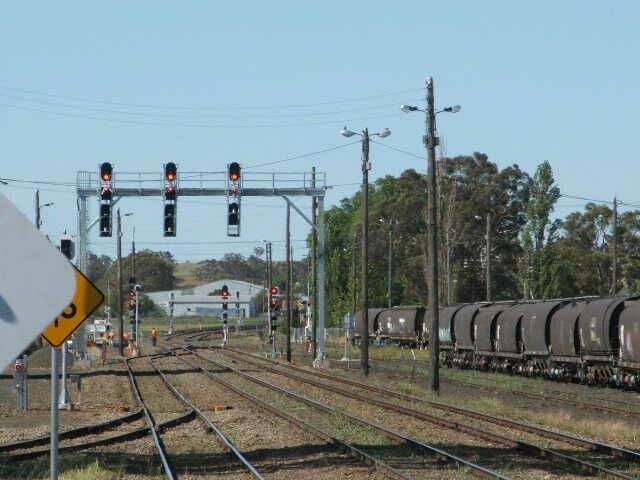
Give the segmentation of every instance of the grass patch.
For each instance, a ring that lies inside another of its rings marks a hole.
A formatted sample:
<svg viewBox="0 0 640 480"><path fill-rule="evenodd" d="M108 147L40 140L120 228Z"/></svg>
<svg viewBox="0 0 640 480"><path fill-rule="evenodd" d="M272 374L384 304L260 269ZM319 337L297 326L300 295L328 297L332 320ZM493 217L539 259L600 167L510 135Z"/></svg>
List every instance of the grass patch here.
<svg viewBox="0 0 640 480"><path fill-rule="evenodd" d="M121 478L122 473L119 471L111 471L103 467L98 460L93 463L86 465L72 468L64 472L60 477L61 480L113 480Z"/></svg>
<svg viewBox="0 0 640 480"><path fill-rule="evenodd" d="M95 455L76 454L74 455L65 455L60 457L60 480L113 480L126 477L121 461L109 461L110 468L108 468L104 459L97 459ZM9 464L0 466L0 479L48 479L50 475L50 468L48 456L40 459L18 464Z"/></svg>

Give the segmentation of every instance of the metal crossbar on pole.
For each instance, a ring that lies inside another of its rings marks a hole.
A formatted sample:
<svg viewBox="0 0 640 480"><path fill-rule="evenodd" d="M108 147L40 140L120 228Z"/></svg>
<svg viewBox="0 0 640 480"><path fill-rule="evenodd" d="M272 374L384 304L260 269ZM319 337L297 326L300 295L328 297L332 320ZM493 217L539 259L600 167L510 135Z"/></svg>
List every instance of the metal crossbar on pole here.
<svg viewBox="0 0 640 480"><path fill-rule="evenodd" d="M241 196L254 197L310 197L315 200L316 210L316 218L310 219L298 208L287 199L288 203L312 226L318 237L317 274L318 350L316 359L320 360L320 364L326 359L324 336L324 330L326 322L325 287L325 254L324 201L327 185L325 172L310 172L244 172ZM100 182L98 172L78 171L76 182L76 191L78 198L78 267L86 274L88 261L89 231L98 221L89 222L89 197L98 197ZM113 197L112 206L124 197L162 197L164 192L163 187L163 171L153 172L122 172L114 168L112 184ZM230 194L227 171L211 172L179 172L180 184L177 194L181 197L218 196L225 197Z"/></svg>
<svg viewBox="0 0 640 480"><path fill-rule="evenodd" d="M325 276L324 201L327 185L325 172L310 172L245 172L243 176L242 197L312 197L317 205L317 218L309 219L295 205L291 205L314 229L318 236L317 301L319 345L317 359L325 360L324 329L326 322L325 287ZM98 172L78 171L76 178L76 192L78 197L78 267L86 274L88 262L89 231L98 221L89 222L89 208L88 199L99 195L100 180ZM163 173L161 169L156 172L121 172L114 168L112 184L113 192L112 206L124 197L163 197ZM230 193L227 178L228 172L186 172L180 172L180 187L177 194L182 197L226 197Z"/></svg>

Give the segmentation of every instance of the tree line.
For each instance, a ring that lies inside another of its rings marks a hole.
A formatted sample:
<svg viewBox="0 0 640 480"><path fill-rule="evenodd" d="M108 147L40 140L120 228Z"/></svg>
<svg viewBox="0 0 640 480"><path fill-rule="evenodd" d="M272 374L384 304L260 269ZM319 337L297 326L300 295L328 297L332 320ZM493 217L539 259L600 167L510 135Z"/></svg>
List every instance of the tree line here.
<svg viewBox="0 0 640 480"><path fill-rule="evenodd" d="M531 175L516 164L500 168L483 153L438 159L439 290L441 304L485 300L487 253L491 259L493 300L569 297L640 291L640 210L627 210L619 214L614 228L613 204L587 202L583 209L560 218L553 213L561 194L549 162L542 162ZM388 263L391 250L392 284L390 304L395 305L425 304L427 296L427 176L410 168L397 177L385 175L369 186L369 301L371 306L387 306ZM341 201L325 213L327 302L330 325L338 324L343 315L353 310L354 292L358 308L360 284L360 236L362 221L361 191ZM266 267L263 248L257 247L249 257L230 252L220 259L209 259L198 263L195 273L197 279L209 282L228 277L261 285L265 282ZM147 291L176 289L175 262L170 253L145 250L136 254L136 279ZM109 297L112 312L116 312L117 267L110 257L89 254L89 275ZM293 263L294 293L306 292L310 269L309 257ZM286 262L273 262L273 284L285 290ZM612 247L614 232L617 243L617 288L613 288ZM130 254L123 259L124 299L132 262ZM486 252L487 215L490 219L491 252ZM153 305L143 297L142 308L152 312Z"/></svg>
<svg viewBox="0 0 640 480"><path fill-rule="evenodd" d="M613 206L588 202L582 211L575 211L562 218L554 218L554 210L561 194L549 162L542 162L531 176L515 164L501 169L483 153L440 159L437 163L438 184L439 270L440 301L444 304L485 300L487 254L491 258L493 300L601 295L613 293L612 276ZM369 186L369 284L370 306L387 306L389 246L391 240L392 284L391 305L425 304L427 296L427 176L409 169L397 177L385 176ZM354 290L359 304L360 236L362 221L361 192L357 192L326 212L328 309L333 323L353 309ZM629 210L619 215L616 222L617 256L617 293L640 291L640 210ZM487 215L491 240L491 252L486 251ZM355 276L352 264L355 253Z"/></svg>
<svg viewBox="0 0 640 480"><path fill-rule="evenodd" d="M122 258L123 286L122 296L124 304L128 301L129 279L135 274L136 283L143 285L144 290L139 298L139 309L142 315L162 315L164 311L156 307L144 292L180 289L175 273L177 263L170 252L162 251L143 250L135 254L135 270L132 253ZM195 277L205 283L223 279L234 279L262 285L266 282L266 266L263 249L259 247L248 257L235 253L226 253L222 259L209 259L199 262L195 270ZM106 295L106 305L111 308L112 316L116 316L118 312L117 294L118 282L116 261L107 255L88 254L88 276ZM293 261L294 293L304 293L307 289L309 263L308 259ZM286 261L273 261L272 284L284 291L286 279ZM262 297L256 301L259 309L266 304Z"/></svg>

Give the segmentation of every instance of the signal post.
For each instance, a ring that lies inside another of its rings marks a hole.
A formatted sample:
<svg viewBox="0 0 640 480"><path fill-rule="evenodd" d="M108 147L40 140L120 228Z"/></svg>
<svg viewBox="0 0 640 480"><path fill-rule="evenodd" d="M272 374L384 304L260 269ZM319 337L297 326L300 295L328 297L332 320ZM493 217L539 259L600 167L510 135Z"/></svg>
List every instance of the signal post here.
<svg viewBox="0 0 640 480"><path fill-rule="evenodd" d="M165 236L177 236L177 196L223 196L227 198L227 236L239 236L241 220L241 196L276 197L284 198L307 222L317 234L318 241L317 264L318 351L315 365L322 366L326 357L324 338L324 329L326 316L325 293L325 253L324 200L326 192L326 178L324 173L256 172L252 171L247 175L252 187L244 188L245 174L237 162L231 163L223 172L179 172L176 163L168 162L158 173L140 172L117 172L110 163L101 164L97 172L81 171L77 173L76 191L78 198L78 267L85 272L88 266L88 250L89 230L99 223L101 237L111 237L111 214L113 205L125 197L160 197L164 202L163 223ZM315 197L316 213L312 221L286 197ZM88 198L98 196L100 213L97 219L90 221Z"/></svg>

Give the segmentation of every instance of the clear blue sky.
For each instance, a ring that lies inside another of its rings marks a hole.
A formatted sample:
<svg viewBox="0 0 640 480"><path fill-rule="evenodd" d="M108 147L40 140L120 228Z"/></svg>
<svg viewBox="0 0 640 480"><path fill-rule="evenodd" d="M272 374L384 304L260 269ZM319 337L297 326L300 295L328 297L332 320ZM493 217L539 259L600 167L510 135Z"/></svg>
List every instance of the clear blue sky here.
<svg viewBox="0 0 640 480"><path fill-rule="evenodd" d="M1 177L73 182L76 170L95 170L100 162L111 161L120 170L160 171L162 163L175 160L183 171L220 170L233 160L250 166L348 143L338 132L346 121L351 129L391 127L393 136L381 141L422 156L423 116L401 114L397 107L402 102L420 103L425 76L434 75L437 105L462 104L460 114L439 116L438 126L449 156L483 151L501 167L515 163L532 173L539 162L550 160L563 193L607 200L616 194L625 201L640 203L636 179L640 68L638 63L640 3L628 1L463 2L304 2L50 2L5 4L0 19L0 131ZM178 237L165 243L178 259L195 261L229 252L251 253L253 244L186 245L179 242L227 242L223 199L202 199L197 203L179 202ZM265 168L299 171L315 166L327 173L328 184L357 183L360 178L360 147L354 146ZM284 239L284 203L277 199L246 199L243 206L243 240ZM139 247L161 248L162 237L161 200L124 200L119 206L136 214L125 221L127 241L134 221ZM72 187L42 186L41 201L57 203L43 211L43 230L55 238L66 228L76 233L75 198ZM410 168L425 170L425 161L372 145L373 179ZM13 183L0 189L32 219L34 185ZM100 239L93 233L92 250L113 256L115 239ZM328 192L329 206L354 192L358 186L342 186ZM562 198L556 213L563 216L583 202ZM305 239L308 229L297 219L292 230L295 239ZM273 255L281 259L285 250L278 245ZM296 256L303 254L303 243L297 243ZM196 108L147 108L138 105ZM105 102L79 101L65 96ZM308 210L308 199L299 203Z"/></svg>

